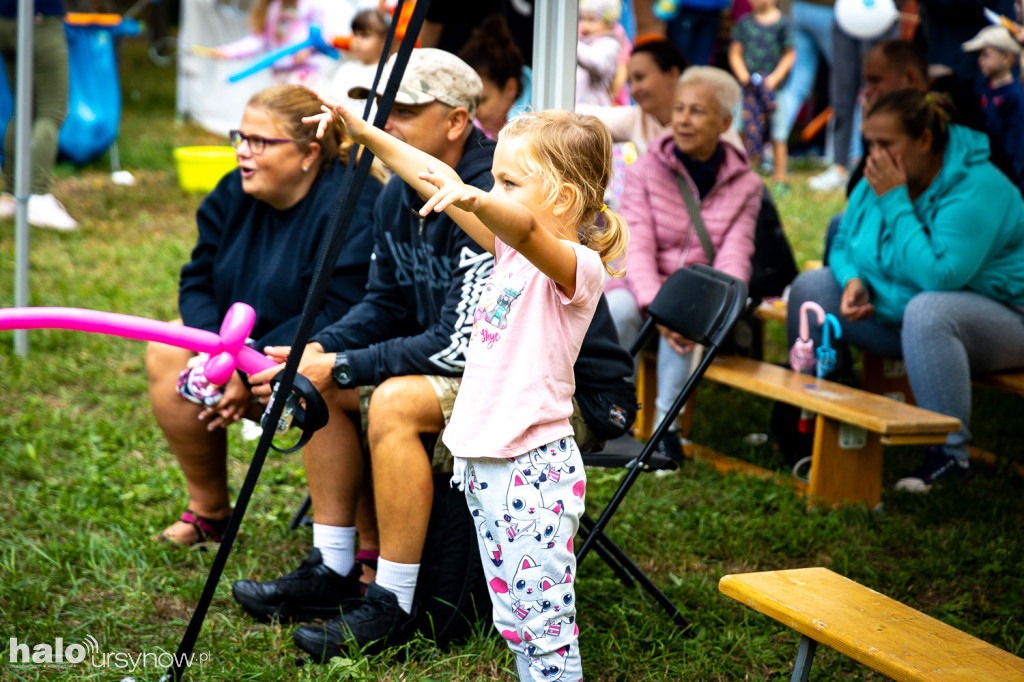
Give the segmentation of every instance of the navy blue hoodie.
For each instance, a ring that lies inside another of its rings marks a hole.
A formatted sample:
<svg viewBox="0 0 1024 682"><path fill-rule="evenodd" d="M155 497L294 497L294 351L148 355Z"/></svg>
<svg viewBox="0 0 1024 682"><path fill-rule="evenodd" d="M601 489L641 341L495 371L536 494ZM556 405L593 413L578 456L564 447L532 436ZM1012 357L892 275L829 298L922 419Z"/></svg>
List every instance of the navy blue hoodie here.
<svg viewBox="0 0 1024 682"><path fill-rule="evenodd" d="M242 191L239 170L228 173L200 205L196 217L199 235L190 260L181 270L178 306L185 325L216 332L229 306L238 300L254 306L257 317L251 334L259 350L268 345L291 345L314 273L317 252L327 230L337 194L347 168L336 161L321 169L306 196L291 208L280 211ZM383 185L370 177L359 200L344 246L333 268L327 295L314 323L314 333L342 316L364 296L372 244L372 207Z"/></svg>

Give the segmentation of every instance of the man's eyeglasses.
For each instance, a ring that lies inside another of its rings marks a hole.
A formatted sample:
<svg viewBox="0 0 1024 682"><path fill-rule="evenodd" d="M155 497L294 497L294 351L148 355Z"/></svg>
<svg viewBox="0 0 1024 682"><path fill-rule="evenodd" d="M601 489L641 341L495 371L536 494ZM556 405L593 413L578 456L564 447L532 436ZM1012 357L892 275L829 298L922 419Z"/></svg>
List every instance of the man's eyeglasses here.
<svg viewBox="0 0 1024 682"><path fill-rule="evenodd" d="M231 130L229 133L230 144L237 150L243 142L248 143L250 151L255 155L261 155L265 150L267 144L280 144L295 141L288 138L269 138L257 135L247 135L238 130Z"/></svg>

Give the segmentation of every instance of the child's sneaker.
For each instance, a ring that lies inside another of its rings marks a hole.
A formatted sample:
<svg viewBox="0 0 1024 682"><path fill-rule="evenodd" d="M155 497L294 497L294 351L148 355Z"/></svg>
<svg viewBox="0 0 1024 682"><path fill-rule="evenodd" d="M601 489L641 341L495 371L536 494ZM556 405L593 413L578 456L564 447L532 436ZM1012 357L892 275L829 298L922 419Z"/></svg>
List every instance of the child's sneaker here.
<svg viewBox="0 0 1024 682"><path fill-rule="evenodd" d="M0 194L0 219L10 219L15 217L17 206L16 200L12 194L4 192Z"/></svg>
<svg viewBox="0 0 1024 682"><path fill-rule="evenodd" d="M969 479L973 474L970 468L961 466L954 457L947 456L939 446L928 446L926 453L926 460L924 465L910 476L899 479L894 486L895 490L916 493L928 493L933 486L956 479Z"/></svg>
<svg viewBox="0 0 1024 682"><path fill-rule="evenodd" d="M836 165L832 165L825 171L808 179L808 184L812 190L819 191L833 191L843 189L846 185L848 181L848 172L844 169Z"/></svg>
<svg viewBox="0 0 1024 682"><path fill-rule="evenodd" d="M78 223L70 216L64 206L51 194L39 195L34 194L29 197L28 208L28 222L33 226L64 231L76 230Z"/></svg>

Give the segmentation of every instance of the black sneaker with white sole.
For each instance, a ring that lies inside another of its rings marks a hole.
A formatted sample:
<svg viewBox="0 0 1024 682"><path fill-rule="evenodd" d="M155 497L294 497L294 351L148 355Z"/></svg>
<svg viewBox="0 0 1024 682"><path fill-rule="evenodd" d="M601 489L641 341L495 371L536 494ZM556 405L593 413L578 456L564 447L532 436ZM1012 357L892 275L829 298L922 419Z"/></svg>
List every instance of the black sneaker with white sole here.
<svg viewBox="0 0 1024 682"><path fill-rule="evenodd" d="M934 486L954 480L966 480L972 477L973 473L969 467L961 466L955 458L945 455L941 447L929 446L926 452L926 461L922 467L909 476L899 479L894 486L895 490L916 493L928 493Z"/></svg>
<svg viewBox="0 0 1024 682"><path fill-rule="evenodd" d="M675 469L680 467L685 459L681 439L677 430L669 430L664 435L657 445L655 453L671 461L675 465L670 468Z"/></svg>
<svg viewBox="0 0 1024 682"><path fill-rule="evenodd" d="M340 575L323 563L320 549L313 547L298 569L280 578L265 582L245 580L235 582L232 587L233 596L246 612L258 619L265 621L275 617L282 621L329 619L337 616L342 602L360 595L359 577L361 573L361 566L357 563L347 577Z"/></svg>
<svg viewBox="0 0 1024 682"><path fill-rule="evenodd" d="M411 639L415 631L416 608L411 615L401 608L394 593L372 582L368 587L364 598L350 600L341 605L341 615L323 625L307 625L297 628L292 635L294 643L318 662L326 662L330 657L348 655L351 647L372 654L387 648L403 645Z"/></svg>

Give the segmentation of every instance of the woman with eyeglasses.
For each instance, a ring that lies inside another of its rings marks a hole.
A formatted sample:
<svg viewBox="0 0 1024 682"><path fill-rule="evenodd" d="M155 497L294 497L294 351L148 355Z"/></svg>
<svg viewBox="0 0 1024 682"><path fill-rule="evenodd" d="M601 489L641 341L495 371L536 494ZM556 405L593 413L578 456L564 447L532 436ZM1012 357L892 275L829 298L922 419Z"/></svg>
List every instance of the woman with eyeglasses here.
<svg viewBox="0 0 1024 682"><path fill-rule="evenodd" d="M184 325L217 332L230 305L238 301L250 304L257 313L251 335L254 347L291 345L313 277L317 251L325 237L337 195L345 177L351 142L337 126L318 141L315 127L302 124L301 118L320 113L320 100L303 86L279 85L257 92L247 103L239 129L230 133L239 168L227 174L204 200L197 211L198 237L189 262L181 269L178 307ZM184 546L219 540L232 509L227 486L227 427L245 416L258 421L262 407L252 399L249 387L238 372L223 387L205 386L188 365L197 365L190 351L152 342L145 353L151 403L159 424L185 476L188 492L186 511L159 536L165 541ZM315 321L313 332L342 317L364 294L372 248L372 208L383 184L377 171L362 191L344 246L331 271L328 292Z"/></svg>

